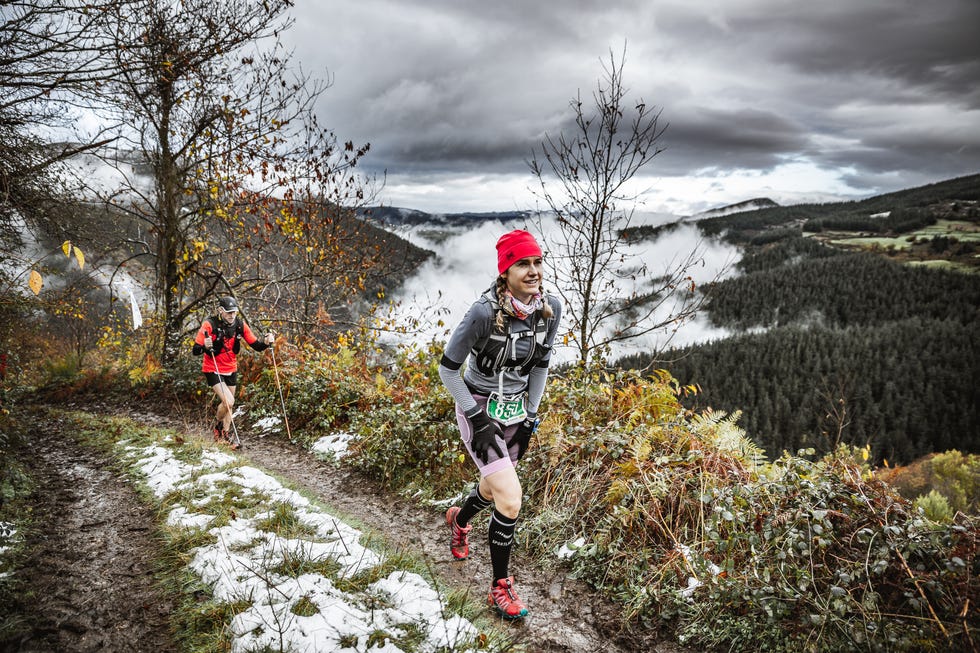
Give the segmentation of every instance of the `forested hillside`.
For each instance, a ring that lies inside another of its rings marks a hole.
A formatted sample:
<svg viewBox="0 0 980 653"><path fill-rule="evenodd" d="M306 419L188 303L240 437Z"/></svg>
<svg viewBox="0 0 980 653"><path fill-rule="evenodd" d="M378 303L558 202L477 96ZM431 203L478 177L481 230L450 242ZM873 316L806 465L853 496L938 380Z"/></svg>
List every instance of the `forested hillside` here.
<svg viewBox="0 0 980 653"><path fill-rule="evenodd" d="M711 219L701 224L705 233L720 234L747 247L737 276L708 287L706 310L713 324L734 330L737 335L716 342L621 360L624 367L665 367L684 384L699 384L701 392L689 401L695 406L742 411L741 423L770 456L804 447L830 452L838 442L871 446L875 458L904 463L929 453L954 448L967 452L979 451L980 400L976 381L980 374L980 275L896 262L893 250L832 246L843 237L880 233L897 239L956 212L960 225L978 221L975 199L980 195L980 175L856 202L773 208ZM961 256L975 244L944 239L930 249L939 264L946 256Z"/></svg>
<svg viewBox="0 0 980 653"><path fill-rule="evenodd" d="M877 458L906 463L924 454L954 448L968 452L978 452L977 427L980 417L975 381L980 373L980 329L956 321L915 318L885 323L844 328L791 326L670 352L671 362L662 364L683 383L698 383L702 390L692 403L729 411L743 410L740 423L771 456L805 447L830 452L838 441L870 446Z"/></svg>
<svg viewBox="0 0 980 653"><path fill-rule="evenodd" d="M699 221L698 226L706 234L725 234L730 239L748 242L762 230L792 225L801 226L810 220L851 217L865 219L898 210L903 211L933 206L939 203L948 201L975 202L980 200L980 175L970 175L921 187L889 193L858 201L818 204L804 204L755 210ZM976 218L976 208L971 216Z"/></svg>

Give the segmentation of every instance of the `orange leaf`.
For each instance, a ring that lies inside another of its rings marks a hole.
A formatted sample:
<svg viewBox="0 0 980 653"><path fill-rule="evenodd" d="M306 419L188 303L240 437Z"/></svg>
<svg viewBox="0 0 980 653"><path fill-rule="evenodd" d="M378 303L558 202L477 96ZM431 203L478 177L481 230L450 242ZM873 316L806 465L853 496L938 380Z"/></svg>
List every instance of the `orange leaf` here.
<svg viewBox="0 0 980 653"><path fill-rule="evenodd" d="M40 274L35 270L31 270L28 283L29 288L33 291L35 295L38 295L42 287L42 278Z"/></svg>
<svg viewBox="0 0 980 653"><path fill-rule="evenodd" d="M84 269L85 260L83 252L77 247L74 247L73 249L75 257L80 269Z"/></svg>

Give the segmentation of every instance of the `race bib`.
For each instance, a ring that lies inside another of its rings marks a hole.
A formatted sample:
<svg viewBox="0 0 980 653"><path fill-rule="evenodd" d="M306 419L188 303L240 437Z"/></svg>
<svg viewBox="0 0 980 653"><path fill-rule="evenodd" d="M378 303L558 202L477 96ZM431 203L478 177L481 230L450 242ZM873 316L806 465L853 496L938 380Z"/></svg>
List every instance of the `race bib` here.
<svg viewBox="0 0 980 653"><path fill-rule="evenodd" d="M506 426L512 425L520 422L527 418L527 414L525 403L525 394L521 394L511 398L504 398L496 393L491 393L488 399L487 409L487 413L490 417Z"/></svg>

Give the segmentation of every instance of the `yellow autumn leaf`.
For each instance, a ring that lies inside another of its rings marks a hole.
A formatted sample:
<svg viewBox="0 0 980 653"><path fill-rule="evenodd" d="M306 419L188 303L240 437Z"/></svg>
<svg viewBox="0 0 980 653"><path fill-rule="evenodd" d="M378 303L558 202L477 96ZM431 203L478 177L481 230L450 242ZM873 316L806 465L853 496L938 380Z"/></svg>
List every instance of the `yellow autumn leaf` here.
<svg viewBox="0 0 980 653"><path fill-rule="evenodd" d="M66 257L70 256L71 248L71 244L69 240L65 240L61 247L61 248Z"/></svg>
<svg viewBox="0 0 980 653"><path fill-rule="evenodd" d="M42 278L40 274L35 270L31 270L28 283L29 288L33 291L35 295L38 295L41 289L42 285Z"/></svg>
<svg viewBox="0 0 980 653"><path fill-rule="evenodd" d="M80 269L84 269L85 260L83 252L76 246L73 249L75 257Z"/></svg>

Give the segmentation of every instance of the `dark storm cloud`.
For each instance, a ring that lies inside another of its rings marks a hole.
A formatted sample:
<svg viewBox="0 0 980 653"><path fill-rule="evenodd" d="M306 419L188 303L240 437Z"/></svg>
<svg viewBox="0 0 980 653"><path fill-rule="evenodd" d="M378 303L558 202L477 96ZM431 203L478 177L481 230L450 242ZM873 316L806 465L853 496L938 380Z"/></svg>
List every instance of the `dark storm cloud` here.
<svg viewBox="0 0 980 653"><path fill-rule="evenodd" d="M945 134L936 135L914 134L890 134L879 139L872 137L864 138L859 147L824 152L817 157L821 164L831 167L853 170L845 175L850 184L865 184L857 187L879 187L880 181L888 175L900 171L908 175L910 179L920 179L934 181L938 178L950 178L980 172L980 168L964 168L963 160L980 161L980 137L974 137L972 144L964 144L962 140Z"/></svg>
<svg viewBox="0 0 980 653"><path fill-rule="evenodd" d="M770 169L807 146L806 129L772 112L755 109L728 110L707 108L700 108L679 114L667 127L662 142L666 149L657 161L658 172L671 175L686 174L694 170L730 169L734 167Z"/></svg>
<svg viewBox="0 0 980 653"><path fill-rule="evenodd" d="M820 2L796 10L791 15L769 14L764 17L736 17L732 22L733 29L773 34L773 56L807 75L839 77L855 77L868 76L892 81L899 97L909 98L910 90L924 91L976 108L980 107L980 34L980 3L975 0L944 0L937 2L892 0L885 2L863 4L857 1L851 11L832 13L822 11ZM778 28L788 25L793 27L784 32Z"/></svg>
<svg viewBox="0 0 980 653"><path fill-rule="evenodd" d="M366 167L400 176L407 186L412 175L527 174L526 160L546 135L556 136L570 121L569 101L579 93L588 100L610 54L626 50L625 82L631 94L663 109L665 151L651 165L653 175L714 177L740 173L769 175L787 163L810 164L869 191L901 188L904 179L937 179L980 171L980 0L826 0L804 3L781 0L691 0L653 3L639 0L524 2L362 0L356 4L325 0L298 4L298 24L292 32L299 58L309 70L329 70L335 82L320 101L320 119L346 138L373 144Z"/></svg>
<svg viewBox="0 0 980 653"><path fill-rule="evenodd" d="M487 136L485 140L478 140L472 136L457 139L453 133L441 139L404 139L389 141L380 148L380 153L383 158L398 162L403 172L434 172L451 170L461 172L494 172L501 173L513 171L514 162L522 162L529 152L527 139L517 138L509 140Z"/></svg>

